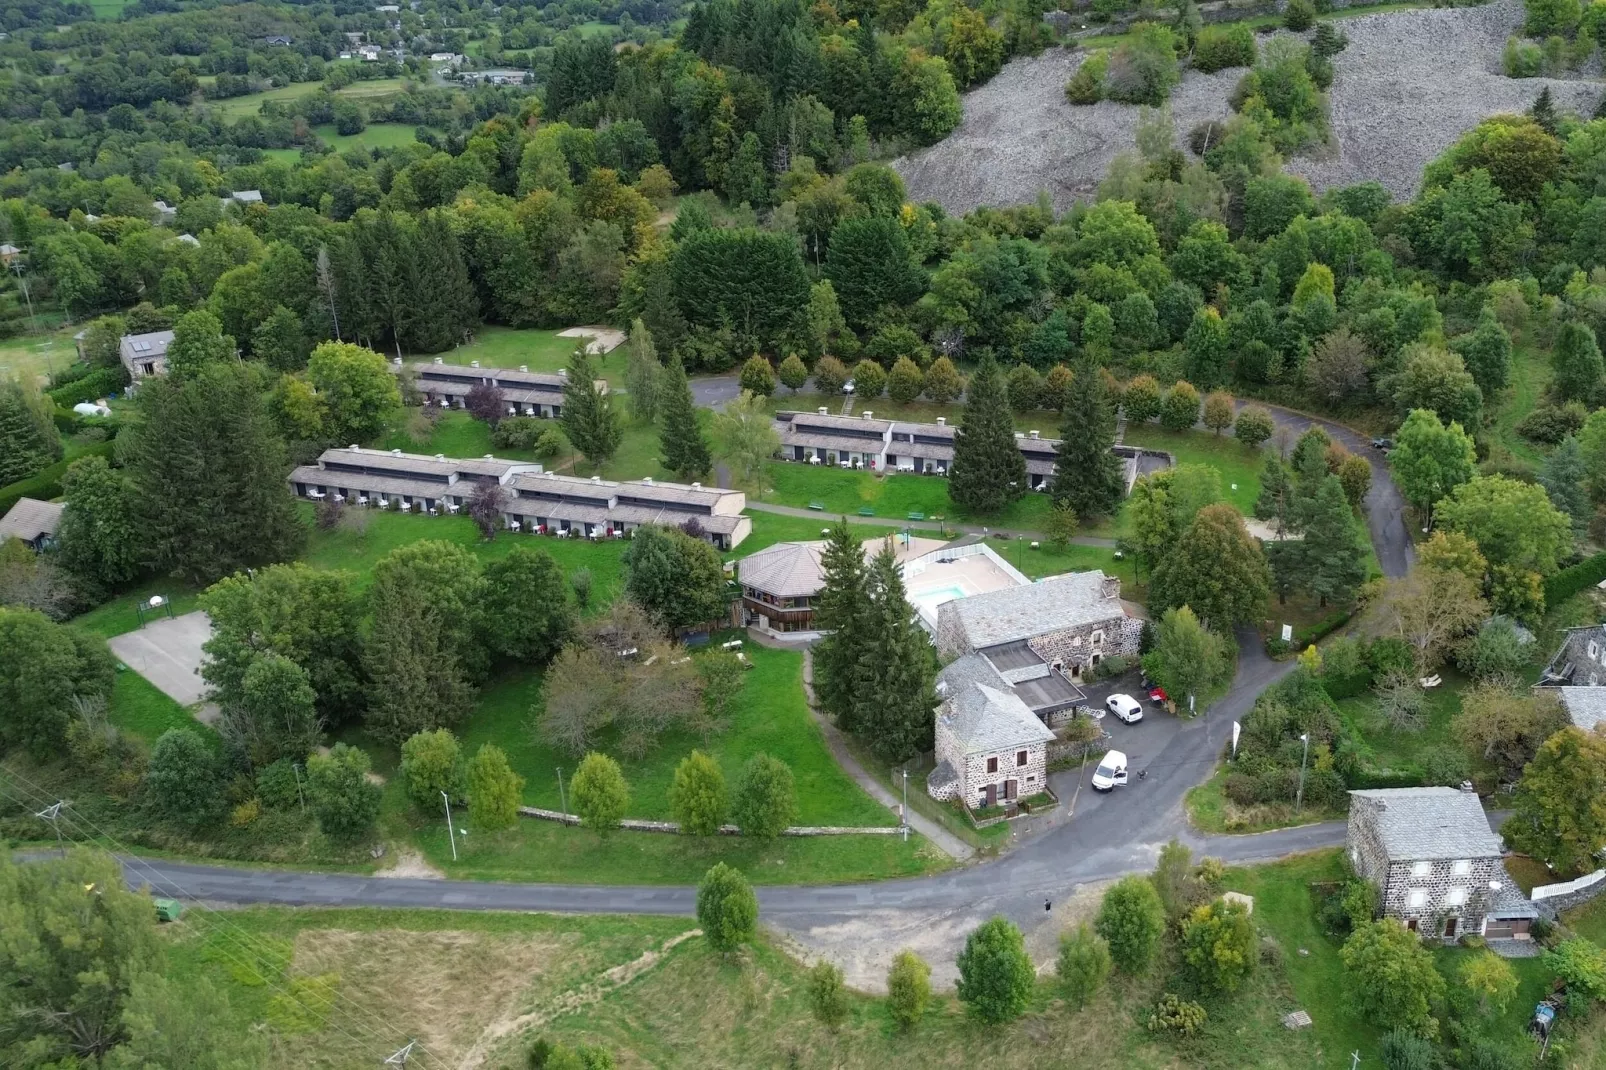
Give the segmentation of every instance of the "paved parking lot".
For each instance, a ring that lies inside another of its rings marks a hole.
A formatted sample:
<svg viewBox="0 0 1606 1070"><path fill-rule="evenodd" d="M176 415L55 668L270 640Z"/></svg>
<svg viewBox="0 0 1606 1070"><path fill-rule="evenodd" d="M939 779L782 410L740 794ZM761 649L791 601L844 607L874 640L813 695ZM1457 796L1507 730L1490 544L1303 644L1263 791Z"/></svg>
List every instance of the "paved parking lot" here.
<svg viewBox="0 0 1606 1070"><path fill-rule="evenodd" d="M200 610L174 618L151 621L142 627L109 640L108 644L115 656L181 705L190 707L203 701L207 686L200 676L199 670L205 656L201 646L211 637L212 627L206 614ZM208 703L209 708L197 713L200 720L207 721L217 712Z"/></svg>

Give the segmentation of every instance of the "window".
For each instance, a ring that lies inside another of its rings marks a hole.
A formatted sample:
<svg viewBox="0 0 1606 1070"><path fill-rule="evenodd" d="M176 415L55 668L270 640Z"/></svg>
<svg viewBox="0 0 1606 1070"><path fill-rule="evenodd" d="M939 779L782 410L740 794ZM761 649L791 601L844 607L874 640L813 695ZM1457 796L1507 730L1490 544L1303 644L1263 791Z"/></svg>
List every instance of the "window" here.
<svg viewBox="0 0 1606 1070"><path fill-rule="evenodd" d="M1409 893L1407 905L1409 909L1421 909L1426 906L1428 894L1426 890L1414 890Z"/></svg>
<svg viewBox="0 0 1606 1070"><path fill-rule="evenodd" d="M1458 860L1451 863L1451 875L1459 877L1470 876L1472 864L1470 860Z"/></svg>
<svg viewBox="0 0 1606 1070"><path fill-rule="evenodd" d="M998 771L998 757L990 757L986 759L986 772L990 774L996 774Z"/></svg>
<svg viewBox="0 0 1606 1070"><path fill-rule="evenodd" d="M1465 887L1456 887L1450 889L1447 893L1445 899L1445 905L1452 907L1459 907L1463 905L1467 902L1469 895L1469 889Z"/></svg>
<svg viewBox="0 0 1606 1070"><path fill-rule="evenodd" d="M1588 657L1594 660L1599 660L1599 647L1595 641L1591 640L1587 643Z"/></svg>
<svg viewBox="0 0 1606 1070"><path fill-rule="evenodd" d="M1028 765L1028 751L1022 750L1016 754L1016 763L1017 767L1022 767Z"/></svg>
<svg viewBox="0 0 1606 1070"><path fill-rule="evenodd" d="M1427 877L1432 875L1432 861L1419 861L1413 864L1411 875L1414 877Z"/></svg>
<svg viewBox="0 0 1606 1070"><path fill-rule="evenodd" d="M1095 630L1091 636L1091 643L1096 646L1102 644L1106 634L1101 630Z"/></svg>

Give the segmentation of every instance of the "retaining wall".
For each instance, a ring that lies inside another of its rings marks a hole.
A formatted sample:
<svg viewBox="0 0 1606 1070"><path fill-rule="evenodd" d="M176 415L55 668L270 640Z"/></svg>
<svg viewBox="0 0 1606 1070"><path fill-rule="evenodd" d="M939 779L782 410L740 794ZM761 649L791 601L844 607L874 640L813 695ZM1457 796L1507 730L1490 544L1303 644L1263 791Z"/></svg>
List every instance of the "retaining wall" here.
<svg viewBox="0 0 1606 1070"><path fill-rule="evenodd" d="M840 827L834 826L794 826L783 830L782 835L800 837L842 835L903 835L903 826ZM680 826L675 822L634 819L623 819L620 824L621 830L676 834L680 834ZM521 805L518 809L520 816L577 826L582 824L578 815ZM735 836L743 835L736 825L727 824L720 827L718 835Z"/></svg>
<svg viewBox="0 0 1606 1070"><path fill-rule="evenodd" d="M1543 915L1554 921L1560 913L1594 899L1606 891L1606 869L1602 869L1571 881L1535 887L1529 898Z"/></svg>

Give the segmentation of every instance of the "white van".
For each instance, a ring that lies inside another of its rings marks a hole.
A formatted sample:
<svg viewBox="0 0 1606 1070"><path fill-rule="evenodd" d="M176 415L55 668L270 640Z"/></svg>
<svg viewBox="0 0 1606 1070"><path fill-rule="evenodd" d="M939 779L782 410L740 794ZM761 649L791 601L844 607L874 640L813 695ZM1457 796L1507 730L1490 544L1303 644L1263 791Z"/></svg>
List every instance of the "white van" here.
<svg viewBox="0 0 1606 1070"><path fill-rule="evenodd" d="M1117 786L1124 786L1127 782L1127 758L1123 752L1112 750L1104 754L1091 779L1091 786L1098 791L1111 791Z"/></svg>

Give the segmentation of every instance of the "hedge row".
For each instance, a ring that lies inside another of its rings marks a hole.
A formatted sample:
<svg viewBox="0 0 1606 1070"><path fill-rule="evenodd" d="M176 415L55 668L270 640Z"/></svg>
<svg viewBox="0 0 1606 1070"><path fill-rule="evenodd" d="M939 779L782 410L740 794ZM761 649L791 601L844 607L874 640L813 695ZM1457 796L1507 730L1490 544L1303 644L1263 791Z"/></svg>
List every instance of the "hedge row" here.
<svg viewBox="0 0 1606 1070"><path fill-rule="evenodd" d="M47 395L58 405L70 409L73 405L83 402L89 402L121 390L127 383L127 374L122 365L95 370L82 377L49 390Z"/></svg>
<svg viewBox="0 0 1606 1070"><path fill-rule="evenodd" d="M70 464L83 457L98 455L111 459L115 444L111 440L91 446L71 459L58 462L42 470L29 478L0 488L0 515L6 513L22 496L42 500L50 500L62 496L61 480Z"/></svg>
<svg viewBox="0 0 1606 1070"><path fill-rule="evenodd" d="M1554 607L1577 593L1606 580L1606 552L1601 552L1548 578L1545 582L1545 598L1547 607Z"/></svg>

